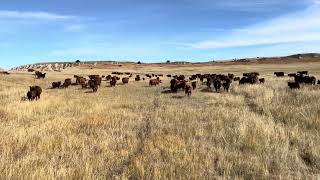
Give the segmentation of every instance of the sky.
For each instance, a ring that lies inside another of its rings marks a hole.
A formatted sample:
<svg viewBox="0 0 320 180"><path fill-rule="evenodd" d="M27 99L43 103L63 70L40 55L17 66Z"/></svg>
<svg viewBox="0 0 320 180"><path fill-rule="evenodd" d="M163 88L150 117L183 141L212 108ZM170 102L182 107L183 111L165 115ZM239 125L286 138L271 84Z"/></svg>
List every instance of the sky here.
<svg viewBox="0 0 320 180"><path fill-rule="evenodd" d="M100 60L159 62L182 60L199 62L204 61L220 60L249 57L278 56L300 53L320 52L320 0L195 0L99 0L56 0L52 1L46 0L30 0L26 1L16 0L1 0L0 13L0 68L12 68L20 65L52 61Z"/></svg>

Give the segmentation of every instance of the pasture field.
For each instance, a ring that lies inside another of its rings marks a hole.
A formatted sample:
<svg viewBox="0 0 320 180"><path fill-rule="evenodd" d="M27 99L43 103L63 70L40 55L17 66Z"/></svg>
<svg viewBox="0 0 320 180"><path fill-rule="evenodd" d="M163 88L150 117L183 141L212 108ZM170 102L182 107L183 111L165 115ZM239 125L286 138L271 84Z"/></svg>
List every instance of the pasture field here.
<svg viewBox="0 0 320 180"><path fill-rule="evenodd" d="M114 69L94 68L73 68L60 72L47 73L47 78L43 80L36 79L29 73L14 72L10 75L0 75L0 179L221 179L320 179L320 86L305 86L298 90L291 90L286 86L290 77L275 78L272 72L281 71L288 73L300 70L308 70L310 74L320 78L320 62L313 63L249 65L170 67L144 66ZM199 73L233 73L238 77L244 72L260 71L260 77L266 78L265 84L239 86L237 82L232 83L230 93L216 93L206 89L206 85L198 84L191 97L185 97L183 91L177 94L161 93L170 87L169 78L163 78L162 85L155 87L149 87L148 80L136 82L131 78L129 84L123 86L120 80L117 86L111 88L104 80L97 93L92 93L77 86L72 86L67 89L49 89L51 82L73 77L74 74L85 75L95 74L106 75L112 71L127 71L138 73L184 74L189 75ZM43 90L42 98L36 102L23 101L22 97L26 95L30 85L40 85Z"/></svg>

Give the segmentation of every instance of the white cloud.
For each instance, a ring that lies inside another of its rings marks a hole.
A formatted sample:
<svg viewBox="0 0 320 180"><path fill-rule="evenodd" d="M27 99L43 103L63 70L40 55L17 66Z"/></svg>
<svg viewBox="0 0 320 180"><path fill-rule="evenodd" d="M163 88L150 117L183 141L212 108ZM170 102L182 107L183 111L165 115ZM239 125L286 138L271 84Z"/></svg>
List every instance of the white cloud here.
<svg viewBox="0 0 320 180"><path fill-rule="evenodd" d="M76 16L72 16L56 14L47 12L40 12L22 11L12 11L0 10L0 18L20 19L28 19L47 20L67 20L74 19L78 18Z"/></svg>
<svg viewBox="0 0 320 180"><path fill-rule="evenodd" d="M247 46L266 45L286 43L299 42L303 42L320 41L320 23L319 19L320 15L320 8L319 1L314 1L310 7L297 13L287 15L269 20L258 24L252 25L241 30L234 30L222 37L218 37L214 40L206 40L198 42L190 43L185 43L181 44L184 48L205 49L214 49L223 48L238 47Z"/></svg>

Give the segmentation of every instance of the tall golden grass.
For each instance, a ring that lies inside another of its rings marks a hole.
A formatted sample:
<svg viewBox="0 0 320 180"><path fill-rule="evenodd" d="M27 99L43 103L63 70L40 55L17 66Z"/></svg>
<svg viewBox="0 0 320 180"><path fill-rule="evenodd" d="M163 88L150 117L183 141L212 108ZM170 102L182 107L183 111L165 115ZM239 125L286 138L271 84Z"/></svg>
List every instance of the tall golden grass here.
<svg viewBox="0 0 320 180"><path fill-rule="evenodd" d="M180 74L209 73L234 73L239 76L243 72L258 71L266 80L266 84L240 86L236 83L232 84L230 93L217 93L205 91L206 86L199 83L191 98L185 97L183 91L176 94L165 94L160 92L169 87L169 79L165 78L160 87L148 87L148 81L134 82L133 78L128 85L120 85L110 89L105 81L96 93L87 93L79 87L71 87L67 89L48 89L52 81L63 80L76 74L110 74L111 70L97 69L83 69L73 68L60 73L49 73L46 80L38 80L28 73L15 73L8 76L0 76L0 179L213 179L217 178L262 179L315 179L320 177L320 87L305 86L298 90L288 90L286 82L290 79L273 77L273 71L294 72L298 70L309 70L311 74L320 77L320 63L280 65L221 66L176 68L150 67L135 69L125 69L125 71L144 73L150 72ZM22 101L30 85L40 85L44 90L40 101L34 102Z"/></svg>

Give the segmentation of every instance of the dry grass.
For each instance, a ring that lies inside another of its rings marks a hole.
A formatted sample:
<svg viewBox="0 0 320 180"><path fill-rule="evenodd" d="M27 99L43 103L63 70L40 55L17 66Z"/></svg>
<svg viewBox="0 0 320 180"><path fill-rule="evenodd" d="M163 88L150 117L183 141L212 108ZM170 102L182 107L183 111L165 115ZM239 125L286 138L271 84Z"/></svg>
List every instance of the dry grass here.
<svg viewBox="0 0 320 180"><path fill-rule="evenodd" d="M225 178L263 179L278 178L290 179L311 178L320 178L320 87L304 87L299 90L288 90L286 83L289 78L276 78L272 75L274 71L292 72L303 69L309 70L315 76L320 77L320 63L280 65L221 66L172 68L139 67L130 71L143 73L152 72L190 74L201 72L222 73L233 72L239 75L247 71L259 71L266 80L266 84L242 86L233 83L230 94L200 91L206 87L200 85L191 98L184 97L184 93L172 94L163 94L162 91L169 86L169 79L165 79L164 83L159 87L148 87L148 82L131 82L127 85L120 85L114 88L108 87L105 81L96 94L86 93L78 87L57 90L47 89L52 81L71 77L75 74L108 74L107 70L100 69L92 70L74 68L62 73L49 73L48 78L44 80L36 80L30 75L21 73L8 76L0 76L0 155L0 179L168 179L202 179ZM21 97L25 95L29 85L40 85L45 89L41 100L37 102L21 101Z"/></svg>

